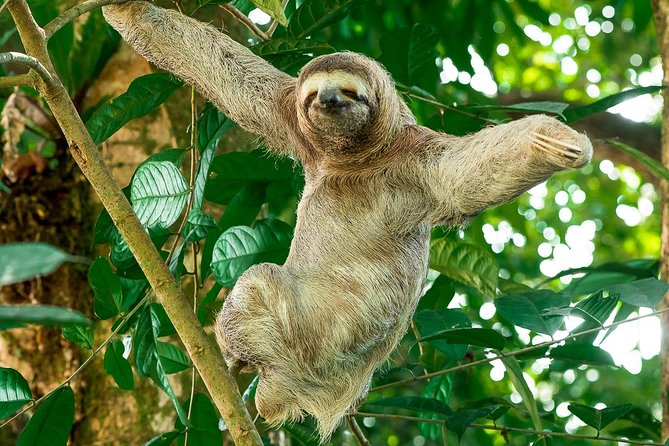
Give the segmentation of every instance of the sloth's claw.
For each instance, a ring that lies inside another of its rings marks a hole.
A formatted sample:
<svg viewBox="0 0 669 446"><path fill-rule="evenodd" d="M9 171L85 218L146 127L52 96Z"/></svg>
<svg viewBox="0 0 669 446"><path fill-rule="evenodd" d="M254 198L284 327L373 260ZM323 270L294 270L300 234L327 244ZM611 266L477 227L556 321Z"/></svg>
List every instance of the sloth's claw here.
<svg viewBox="0 0 669 446"><path fill-rule="evenodd" d="M536 132L532 132L531 142L534 148L555 155L563 156L572 160L576 160L581 155L582 151L580 147Z"/></svg>

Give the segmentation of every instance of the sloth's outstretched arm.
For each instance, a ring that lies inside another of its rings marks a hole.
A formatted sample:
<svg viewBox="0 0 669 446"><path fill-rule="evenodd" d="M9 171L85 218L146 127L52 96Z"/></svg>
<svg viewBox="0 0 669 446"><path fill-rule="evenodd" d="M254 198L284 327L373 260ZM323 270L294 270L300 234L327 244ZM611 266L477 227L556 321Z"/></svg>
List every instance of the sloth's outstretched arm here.
<svg viewBox="0 0 669 446"><path fill-rule="evenodd" d="M199 91L242 127L263 137L268 145L279 153L286 154L292 151L289 124L283 116L290 116L295 107L293 89L295 79L278 70L229 37L210 26L176 12L156 7L144 1L131 1L118 5L104 7L103 12L106 19L137 52L160 67L177 75L196 86Z"/></svg>
<svg viewBox="0 0 669 446"><path fill-rule="evenodd" d="M463 137L454 137L442 134L433 134L428 144L431 162L428 162L428 186L437 206L431 218L435 224L461 224L485 209L512 199L548 178L553 173L565 169L581 167L588 163L592 155L592 146L588 138L556 120L545 115L535 115L505 124L486 128L474 134Z"/></svg>

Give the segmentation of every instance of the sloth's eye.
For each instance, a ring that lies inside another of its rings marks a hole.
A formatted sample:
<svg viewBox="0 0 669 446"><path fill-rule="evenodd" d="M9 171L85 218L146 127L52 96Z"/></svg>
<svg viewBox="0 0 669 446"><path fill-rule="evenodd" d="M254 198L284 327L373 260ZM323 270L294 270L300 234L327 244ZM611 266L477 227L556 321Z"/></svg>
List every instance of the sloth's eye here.
<svg viewBox="0 0 669 446"><path fill-rule="evenodd" d="M317 92L318 91L314 91L310 93L309 93L305 99L304 104L304 105L308 107L311 103L316 98Z"/></svg>
<svg viewBox="0 0 669 446"><path fill-rule="evenodd" d="M357 100L359 99L359 97L356 91L348 89L342 89L341 92L344 95L352 99Z"/></svg>

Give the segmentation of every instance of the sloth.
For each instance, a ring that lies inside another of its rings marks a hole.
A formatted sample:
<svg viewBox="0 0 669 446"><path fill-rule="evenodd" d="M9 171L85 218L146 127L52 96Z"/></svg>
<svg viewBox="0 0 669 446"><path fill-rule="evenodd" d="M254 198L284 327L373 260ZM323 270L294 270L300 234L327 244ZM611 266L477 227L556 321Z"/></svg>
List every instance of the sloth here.
<svg viewBox="0 0 669 446"><path fill-rule="evenodd" d="M212 27L175 12L135 1L103 8L107 20L139 54L190 83L244 129L259 135L272 153L301 161L306 183L297 211L297 221L287 261L282 266L266 263L253 266L242 275L228 295L215 324L216 337L229 366L257 372L260 376L255 399L257 410L271 426L313 415L322 439L327 440L343 418L365 397L374 370L385 361L407 331L427 276L431 228L436 225L460 226L487 208L512 199L558 171L585 166L593 155L589 139L549 116L535 115L487 128L462 138L421 127L397 92L392 78L378 62L357 53L343 52L316 57L301 70L297 79L285 74Z"/></svg>

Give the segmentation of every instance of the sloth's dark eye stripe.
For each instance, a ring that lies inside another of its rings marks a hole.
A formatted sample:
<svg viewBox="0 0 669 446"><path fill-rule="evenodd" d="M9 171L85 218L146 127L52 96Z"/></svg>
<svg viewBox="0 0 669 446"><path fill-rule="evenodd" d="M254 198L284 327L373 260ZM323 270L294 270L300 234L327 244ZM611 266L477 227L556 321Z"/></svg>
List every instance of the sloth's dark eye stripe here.
<svg viewBox="0 0 669 446"><path fill-rule="evenodd" d="M359 100L359 95L355 91L348 89L341 89L341 93L350 98L355 100Z"/></svg>

